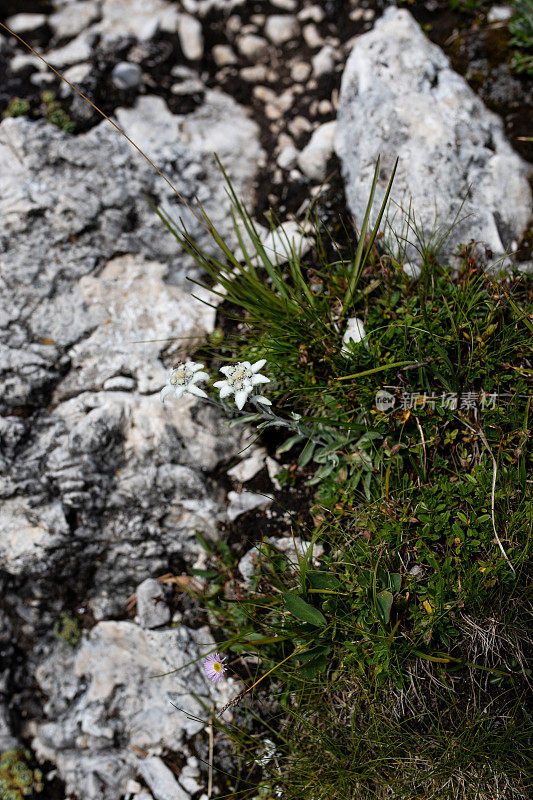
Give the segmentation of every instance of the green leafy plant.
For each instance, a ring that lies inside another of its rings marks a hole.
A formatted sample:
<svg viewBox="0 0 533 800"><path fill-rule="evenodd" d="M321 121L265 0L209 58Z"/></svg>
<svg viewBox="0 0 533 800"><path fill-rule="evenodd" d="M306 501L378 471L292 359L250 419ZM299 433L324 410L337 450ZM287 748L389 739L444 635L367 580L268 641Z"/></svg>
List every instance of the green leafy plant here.
<svg viewBox="0 0 533 800"><path fill-rule="evenodd" d="M62 108L54 93L50 91L45 91L41 93L41 99L44 106L47 119L53 124L68 133L73 133L75 129L75 125L69 118L67 114Z"/></svg>
<svg viewBox="0 0 533 800"><path fill-rule="evenodd" d="M514 49L511 62L511 68L517 72L532 76L533 74L533 4L532 0L512 0L511 4L515 12L509 23L509 28L511 35L510 44Z"/></svg>
<svg viewBox="0 0 533 800"><path fill-rule="evenodd" d="M33 797L36 793L40 793L43 788L41 771L37 769L33 770L30 765L31 754L28 750L20 749L13 749L0 754L0 800L21 800L25 797Z"/></svg>
<svg viewBox="0 0 533 800"><path fill-rule="evenodd" d="M64 642L74 648L78 643L81 637L81 629L77 619L63 612L62 611L60 619L54 624L53 633L56 638Z"/></svg>
<svg viewBox="0 0 533 800"><path fill-rule="evenodd" d="M15 97L9 103L7 107L2 114L3 118L9 118L27 115L30 111L30 107L26 100Z"/></svg>

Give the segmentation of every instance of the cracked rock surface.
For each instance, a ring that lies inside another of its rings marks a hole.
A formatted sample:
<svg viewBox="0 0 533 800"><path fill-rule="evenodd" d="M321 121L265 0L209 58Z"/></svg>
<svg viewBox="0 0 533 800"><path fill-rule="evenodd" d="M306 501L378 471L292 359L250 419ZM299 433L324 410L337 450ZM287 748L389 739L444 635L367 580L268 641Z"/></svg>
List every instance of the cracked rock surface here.
<svg viewBox="0 0 533 800"><path fill-rule="evenodd" d="M461 76L454 72L442 50L427 39L409 12L390 7L372 30L356 41L343 73L335 138L336 151L341 161L348 203L357 220L363 218L377 157L381 154L381 167L373 214L376 219L397 156L399 163L391 196L390 216L397 231L404 221L396 203L408 212L410 201L417 221L428 241L437 216L439 221L452 220L459 211L458 223L446 241L445 252L452 254L460 243L466 244L472 239L486 244L496 257L515 248L530 218L533 209L528 177L531 167L515 153L506 138L501 120L486 108ZM458 207L469 193L460 213Z"/></svg>
<svg viewBox="0 0 533 800"><path fill-rule="evenodd" d="M204 726L171 705L206 719L193 694L220 709L240 688L232 678L215 686L206 681L199 661L179 672L151 679L204 656L215 644L199 613L182 593L177 606L171 581L207 564L194 533L212 541L220 535L220 522L247 529L247 515L268 504L265 520L275 506L265 495L263 478L282 490L274 477L281 467L261 448L246 451L226 477L219 474L249 440L208 405L188 399L161 404L158 395L170 367L215 327L215 310L195 299L187 277L200 278L196 265L165 229L145 198L147 194L209 251L212 239L167 183L116 129L4 31L0 36L0 112L17 96L28 102L28 114L0 122L0 646L0 749L24 743L56 774L56 784L45 784L46 800L199 800L206 785L207 740ZM193 208L197 197L234 250L238 250L216 151L238 194L254 215L265 242L284 261L286 235L297 240L306 258L312 258L313 241L293 222L325 178L346 213L334 143L342 162L350 209L361 223L376 156L381 151L385 183L396 152L402 160L394 197L412 196L416 213L434 215L428 192L437 187L442 210L474 181L469 220L457 233L457 242L481 237L498 253L519 235L531 208L524 163L509 147L499 121L450 68L441 50L428 42L407 12L392 9L367 33L384 5L367 0L130 0L92 0L52 0L5 20L100 107L156 164ZM45 89L53 91L75 129L71 136L46 119ZM250 580L259 549L246 541L239 567L243 579ZM279 213L280 226L271 234L261 213L272 203ZM277 530L268 540L290 554L294 543ZM217 764L231 773L233 765L215 737Z"/></svg>

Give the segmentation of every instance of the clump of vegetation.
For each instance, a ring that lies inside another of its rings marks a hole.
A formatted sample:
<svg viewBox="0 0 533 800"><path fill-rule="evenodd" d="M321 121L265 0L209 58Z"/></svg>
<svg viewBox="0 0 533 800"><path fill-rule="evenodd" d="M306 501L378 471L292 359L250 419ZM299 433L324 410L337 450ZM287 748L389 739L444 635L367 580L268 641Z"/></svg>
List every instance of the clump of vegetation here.
<svg viewBox="0 0 533 800"><path fill-rule="evenodd" d="M525 74L529 76L533 76L533 4L532 0L512 0L511 4L515 12L509 23L509 28L511 35L510 45L514 48L512 57L511 66L516 72Z"/></svg>
<svg viewBox="0 0 533 800"><path fill-rule="evenodd" d="M15 97L9 103L7 107L2 114L3 118L10 118L27 115L30 111L30 107L27 101L21 98Z"/></svg>
<svg viewBox="0 0 533 800"><path fill-rule="evenodd" d="M20 749L13 749L0 754L0 800L21 800L41 792L43 788L41 771L37 769L33 770L30 765L31 759L31 754L28 750Z"/></svg>
<svg viewBox="0 0 533 800"><path fill-rule="evenodd" d="M531 434L530 357L532 279L518 271L487 270L486 255L470 244L458 251L458 269L441 262L438 252L446 234L425 239L412 219L407 222L420 256L420 278L414 279L403 270L405 251L378 239L379 222L367 233L371 199L355 249L347 225L333 238L311 209L305 222L313 221L315 248L304 260L296 246L287 241L288 260L277 258L263 245L249 215L233 194L235 226L244 256L239 262L204 215L221 256L206 254L164 214L163 220L213 279L227 290L219 323L225 331L194 356L214 366L235 361L267 360L268 394L276 414L306 428L280 443L277 453L292 461L279 478L286 483L299 475L315 493L311 527L294 522L286 532L308 542L290 556L265 539L257 541L254 576L247 582L236 568L244 550L223 540L214 546L202 542L209 556L208 569L194 572L206 581L206 590L197 594L226 640L217 644L220 653L226 647L254 678L237 702L238 726L222 726L235 743L248 766L232 789L246 797L267 796L330 798L413 798L433 795L441 800L526 798L528 790L525 744L529 733L524 701L531 676L526 654L533 641L528 629L527 568L533 521L527 446ZM341 340L348 317L361 319L366 335L342 353ZM264 430L277 426L262 413L244 418ZM258 714L246 700L263 690L266 707ZM266 736L273 740L276 753L266 761L261 749Z"/></svg>
<svg viewBox="0 0 533 800"><path fill-rule="evenodd" d="M57 620L54 626L53 631L54 636L59 640L64 642L74 648L78 643L82 634L78 620L63 612L61 614L60 620Z"/></svg>
<svg viewBox="0 0 533 800"><path fill-rule="evenodd" d="M62 108L60 103L56 98L54 92L48 91L41 92L41 99L44 106L47 119L53 124L68 133L72 133L75 129L75 125L70 119L67 114Z"/></svg>

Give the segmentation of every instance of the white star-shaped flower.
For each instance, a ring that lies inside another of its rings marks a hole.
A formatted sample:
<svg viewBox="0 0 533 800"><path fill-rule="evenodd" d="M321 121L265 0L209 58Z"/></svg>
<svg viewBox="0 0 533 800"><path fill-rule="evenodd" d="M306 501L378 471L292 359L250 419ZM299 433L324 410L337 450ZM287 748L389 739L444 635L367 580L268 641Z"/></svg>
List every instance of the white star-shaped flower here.
<svg viewBox="0 0 533 800"><path fill-rule="evenodd" d="M205 365L189 361L179 365L171 370L169 376L167 384L161 391L160 396L162 403L169 396L173 394L179 399L186 393L199 397L206 398L207 394L195 384L209 380L209 376L206 372L202 372Z"/></svg>
<svg viewBox="0 0 533 800"><path fill-rule="evenodd" d="M252 399L257 402L266 405L271 405L271 401L261 395L253 395L254 388L260 384L270 382L270 379L265 376L260 374L259 371L267 361L263 359L252 364L247 361L228 366L223 367L219 370L226 376L225 380L218 381L212 384L220 390L220 398L223 399L234 394L236 407L241 411L250 394L253 394Z"/></svg>

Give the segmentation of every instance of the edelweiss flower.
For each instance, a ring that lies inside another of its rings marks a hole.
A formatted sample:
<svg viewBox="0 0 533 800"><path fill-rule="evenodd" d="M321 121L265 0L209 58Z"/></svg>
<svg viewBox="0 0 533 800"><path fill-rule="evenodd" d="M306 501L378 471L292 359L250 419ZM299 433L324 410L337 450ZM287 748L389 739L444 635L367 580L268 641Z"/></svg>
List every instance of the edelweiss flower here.
<svg viewBox="0 0 533 800"><path fill-rule="evenodd" d="M255 386L264 383L270 382L270 379L263 375L259 374L259 370L264 366L267 360L263 359L254 363L253 365L248 362L240 362L235 365L222 367L220 371L226 375L226 380L217 381L213 385L220 389L220 398L223 399L233 394L235 395L235 403L238 409L242 409L250 394L252 394ZM251 398L257 402L267 405L271 405L270 401L260 395L255 395Z"/></svg>
<svg viewBox="0 0 533 800"><path fill-rule="evenodd" d="M209 374L200 371L205 365L188 361L171 370L167 384L161 391L160 396L162 403L169 395L174 394L178 399L182 397L185 392L199 397L206 398L207 394L195 384L209 379Z"/></svg>
<svg viewBox="0 0 533 800"><path fill-rule="evenodd" d="M207 676L211 681L216 682L222 678L226 669L224 663L226 659L216 652L209 655L204 662L204 670Z"/></svg>

